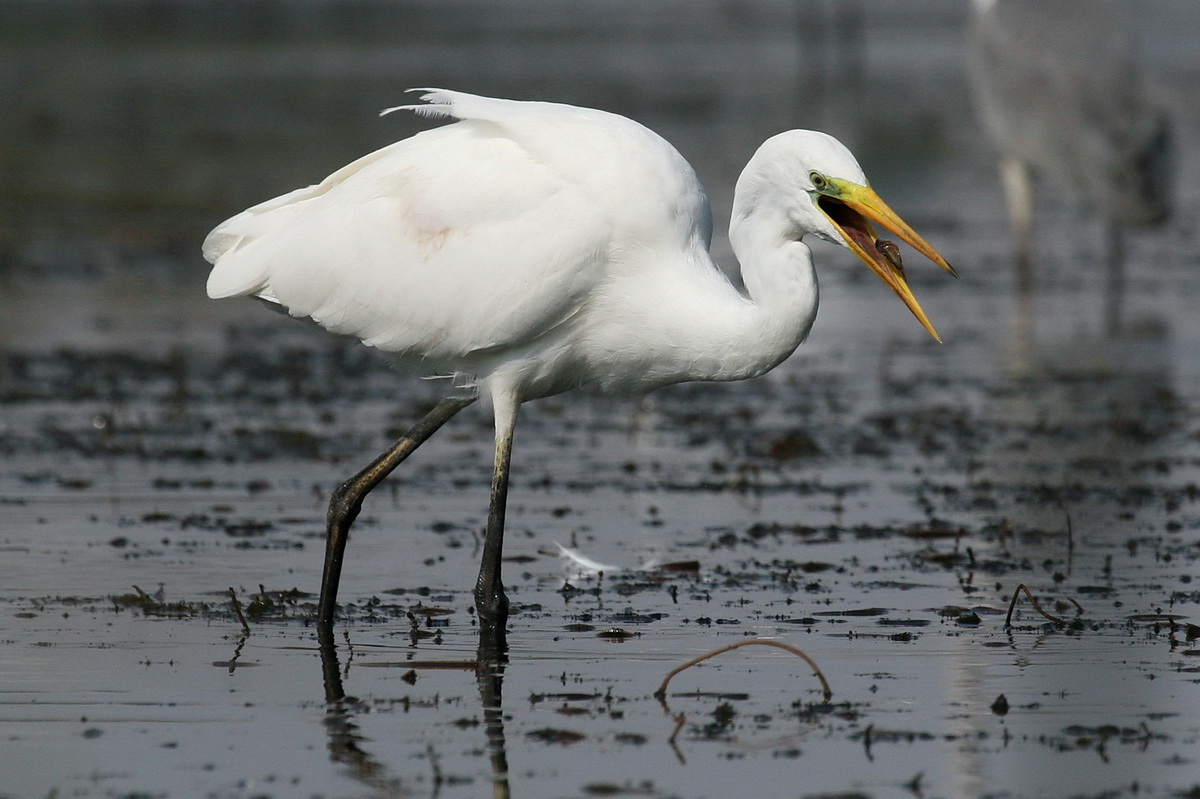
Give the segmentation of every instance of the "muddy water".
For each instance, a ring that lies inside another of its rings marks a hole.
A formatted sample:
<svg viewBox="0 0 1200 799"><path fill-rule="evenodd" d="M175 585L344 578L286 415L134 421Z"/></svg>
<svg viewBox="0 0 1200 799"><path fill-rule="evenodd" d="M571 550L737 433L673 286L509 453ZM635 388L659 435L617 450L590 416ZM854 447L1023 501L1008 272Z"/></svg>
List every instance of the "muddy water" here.
<svg viewBox="0 0 1200 799"><path fill-rule="evenodd" d="M121 26L47 26L24 5L7 68L30 77L7 125L32 124L40 168L9 182L4 274L0 417L0 796L492 796L1177 796L1200 785L1196 571L1200 550L1200 335L1195 219L1131 239L1118 334L1106 336L1097 226L1047 192L1035 293L1015 292L999 188L963 92L958 6L854 14L818 4L752 5L732 24L716 4L685 24L665 13L618 19L601 7L587 26L549 12L434 16L403 22L380 10L366 23L281 13L225 42L221 17L181 4L128 42ZM431 83L605 105L637 115L675 140L710 185L720 229L735 173L756 140L785 125L820 124L850 139L879 191L960 268L959 282L911 262L913 287L947 343L939 346L846 254L821 246L822 310L810 342L770 376L740 385L675 387L639 401L568 395L525 407L515 452L505 579L514 605L507 660L479 670L470 594L487 500L491 426L483 409L467 410L369 500L347 554L336 658L322 660L310 621L319 575L326 494L437 399L437 386L393 376L372 353L244 303L204 300L197 241L225 213L319 175L394 132L370 118L405 86ZM1197 201L1196 108L1184 100L1200 66L1182 22L1197 23L1188 3L1142 21L1152 67L1179 115L1181 205ZM812 656L833 689L829 700L806 662L774 647L741 647L677 675L661 704L653 694L672 668L712 649L754 637L787 642ZM1038 614L1023 593L1007 626L1008 601L1023 583L1060 625ZM75 44L54 73L46 30ZM563 555L564 548L604 567L601 574ZM862 50L848 63L830 41ZM83 136L100 120L114 136Z"/></svg>

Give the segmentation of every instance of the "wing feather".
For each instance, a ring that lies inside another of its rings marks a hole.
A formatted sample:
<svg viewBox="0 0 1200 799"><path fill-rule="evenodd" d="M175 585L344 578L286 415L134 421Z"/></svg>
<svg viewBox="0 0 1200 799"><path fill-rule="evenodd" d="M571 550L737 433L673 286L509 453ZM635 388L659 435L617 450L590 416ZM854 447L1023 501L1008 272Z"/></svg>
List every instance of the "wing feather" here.
<svg viewBox="0 0 1200 799"><path fill-rule="evenodd" d="M418 134L344 168L319 185L299 190L245 211L218 227L205 241L204 255L215 264L207 284L210 297L269 294L296 316L308 316L334 332L353 335L383 350L434 359L455 359L483 349L517 345L540 334L573 313L591 287L602 278L611 227L605 213L585 193L536 162L490 123L469 121Z"/></svg>
<svg viewBox="0 0 1200 799"><path fill-rule="evenodd" d="M321 183L255 206L216 227L204 244L205 257L214 264L207 290L213 298L253 294L278 300L294 316L308 316L334 332L353 335L380 349L453 365L470 354L518 346L535 339L580 312L589 293L625 264L640 262L629 253L679 250L711 236L711 218L702 188L687 162L663 139L630 119L600 111L548 103L501 100L442 90L423 90L423 112L460 120L387 146L335 172Z"/></svg>

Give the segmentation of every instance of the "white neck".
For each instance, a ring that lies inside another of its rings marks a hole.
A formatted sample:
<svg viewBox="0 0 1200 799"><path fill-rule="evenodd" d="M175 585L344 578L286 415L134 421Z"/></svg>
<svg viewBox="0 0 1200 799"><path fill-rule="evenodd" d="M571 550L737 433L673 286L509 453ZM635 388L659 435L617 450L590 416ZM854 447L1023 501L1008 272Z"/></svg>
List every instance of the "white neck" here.
<svg viewBox="0 0 1200 799"><path fill-rule="evenodd" d="M737 203L730 231L731 244L741 266L742 278L754 310L742 322L736 346L741 355L732 358L740 373L731 379L756 376L769 370L788 357L807 336L816 317L818 302L818 287L810 249L795 237L794 227L782 213L775 214L769 209L760 208L753 214L738 215Z"/></svg>
<svg viewBox="0 0 1200 799"><path fill-rule="evenodd" d="M619 392L637 392L686 381L732 381L763 375L791 355L808 334L817 313L818 289L810 250L799 238L814 227L789 209L788 197L757 180L747 179L745 172L737 187L729 239L740 264L747 295L738 292L709 258L707 236L696 235L676 258L656 259L653 247L644 253L655 261L632 269L631 279L614 284L614 293L598 295L597 301L611 301L612 307L581 318L585 327L589 319L625 318L627 325L600 324L587 330L590 351L604 353L604 359L589 363L587 371L601 388ZM813 204L805 194L799 198L802 211Z"/></svg>
<svg viewBox="0 0 1200 799"><path fill-rule="evenodd" d="M604 363L592 365L589 370L602 388L620 392L639 392L679 382L740 380L764 374L789 356L806 337L817 312L817 286L808 246L781 236L769 220L757 215L740 226L735 222L731 241L742 266L742 274L748 297L738 292L708 257L707 249L699 242L683 265L639 270L643 279L626 284L630 291L618 299L621 314L637 308L630 326L606 326L591 332L606 341L595 350L625 352L626 358L613 360L619 367L610 372Z"/></svg>

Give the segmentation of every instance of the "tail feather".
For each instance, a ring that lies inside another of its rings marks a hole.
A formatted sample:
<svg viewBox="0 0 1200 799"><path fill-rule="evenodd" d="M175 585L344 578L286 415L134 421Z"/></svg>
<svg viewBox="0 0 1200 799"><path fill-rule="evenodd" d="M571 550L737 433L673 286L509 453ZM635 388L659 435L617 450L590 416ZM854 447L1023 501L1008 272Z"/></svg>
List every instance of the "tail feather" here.
<svg viewBox="0 0 1200 799"><path fill-rule="evenodd" d="M232 246L216 259L207 281L206 288L208 296L213 299L219 299L257 294L263 291L267 288L269 278L267 266L260 261L256 262L253 258L242 258L237 256L245 252L245 246L251 243L240 237L231 237Z"/></svg>
<svg viewBox="0 0 1200 799"><path fill-rule="evenodd" d="M324 183L295 190L252 207L224 221L210 232L202 244L203 257L214 266L207 280L207 292L210 298L217 299L257 294L266 289L269 278L269 263L248 255L246 251L269 231L283 228L299 213L303 202L324 190Z"/></svg>

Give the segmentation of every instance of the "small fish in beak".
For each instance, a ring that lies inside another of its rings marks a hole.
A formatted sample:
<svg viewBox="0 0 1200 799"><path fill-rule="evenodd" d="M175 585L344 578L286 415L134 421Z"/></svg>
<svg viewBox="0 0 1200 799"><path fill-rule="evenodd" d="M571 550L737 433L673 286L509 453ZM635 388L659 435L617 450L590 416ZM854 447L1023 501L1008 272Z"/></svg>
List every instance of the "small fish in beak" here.
<svg viewBox="0 0 1200 799"><path fill-rule="evenodd" d="M899 247L895 242L884 239L880 239L875 242L875 247L891 265L901 278L906 278Z"/></svg>
<svg viewBox="0 0 1200 799"><path fill-rule="evenodd" d="M909 288L898 246L895 242L877 238L872 222L881 225L946 271L957 277L956 272L937 251L899 217L870 187L842 179L821 176L820 187L815 190L814 201L837 229L849 248L896 293L927 331L940 342L940 338Z"/></svg>

